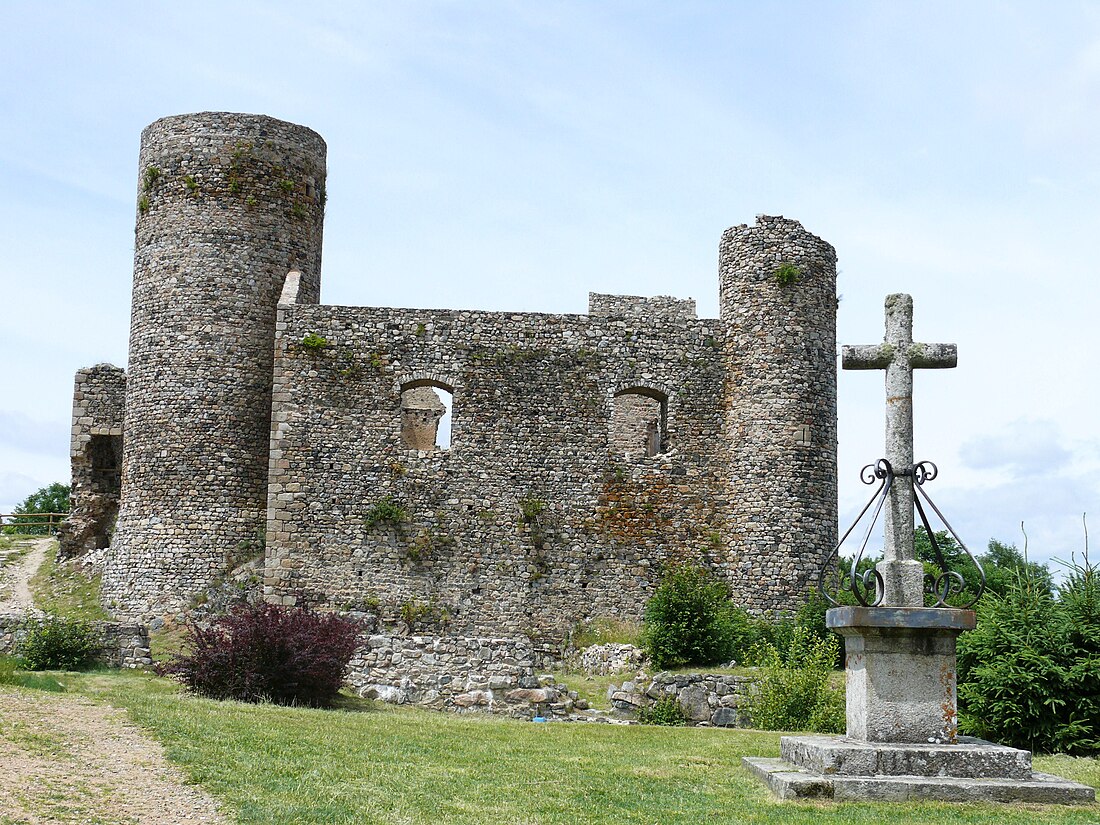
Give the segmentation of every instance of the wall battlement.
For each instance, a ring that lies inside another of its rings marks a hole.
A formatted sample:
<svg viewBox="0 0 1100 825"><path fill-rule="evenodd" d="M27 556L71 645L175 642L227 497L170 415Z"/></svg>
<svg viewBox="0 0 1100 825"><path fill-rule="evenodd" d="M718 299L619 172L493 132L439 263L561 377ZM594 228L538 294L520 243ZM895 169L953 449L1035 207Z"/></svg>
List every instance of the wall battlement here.
<svg viewBox="0 0 1100 825"><path fill-rule="evenodd" d="M378 621L420 632L561 640L577 624L603 615L637 620L665 565L688 560L707 566L728 582L738 602L757 612L792 608L803 598L812 573L835 542L835 251L795 221L770 216L725 232L720 247L720 319L699 319L692 299L590 294L588 315L319 305L325 158L323 140L307 129L260 116L207 113L158 120L142 134L130 362L126 385L121 510L106 562L104 593L122 616L143 618L187 609L191 599L263 548L263 596L274 602L373 613Z"/></svg>

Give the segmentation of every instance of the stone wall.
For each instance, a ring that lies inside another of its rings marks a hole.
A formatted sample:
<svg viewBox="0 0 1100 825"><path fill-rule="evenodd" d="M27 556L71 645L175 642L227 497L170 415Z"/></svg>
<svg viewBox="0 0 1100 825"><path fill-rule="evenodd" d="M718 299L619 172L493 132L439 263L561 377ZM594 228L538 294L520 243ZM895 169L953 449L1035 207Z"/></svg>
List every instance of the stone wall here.
<svg viewBox="0 0 1100 825"><path fill-rule="evenodd" d="M142 668L152 665L148 630L144 625L110 622L94 622L93 626L102 638L101 662L109 667L124 668ZM42 619L24 616L0 615L0 653L11 654L16 652L20 641L24 638L29 627L41 623Z"/></svg>
<svg viewBox="0 0 1100 825"><path fill-rule="evenodd" d="M574 712L576 694L538 674L553 665L553 658L547 650L539 648L526 639L481 638L450 636L404 636L375 634L367 637L349 666L348 682L360 695L396 704L413 704L432 709L459 712L486 712L528 718L538 715L564 717Z"/></svg>
<svg viewBox="0 0 1100 825"><path fill-rule="evenodd" d="M135 256L121 504L117 528L104 571L104 593L124 615L143 616L179 609L227 568L229 558L243 542L256 542L265 522L271 378L271 354L277 301L288 269L300 270L300 300L319 300L326 152L324 141L312 130L263 116L203 112L158 120L142 132L136 210Z"/></svg>
<svg viewBox="0 0 1100 825"><path fill-rule="evenodd" d="M760 218L756 227L729 230L722 245L723 320L695 318L693 301L592 295L590 315L338 307L282 302L276 329L265 597L281 603L327 605L340 610L380 602L392 609L429 608L447 621L436 629L464 635L524 635L559 640L577 623L604 616L637 620L666 563L691 559L727 580L738 602L755 612L792 609L803 599L813 573L835 544L835 260L831 247L784 218ZM453 392L450 450L409 450L401 393L427 385ZM788 260L800 268L795 284L777 284L774 269Z"/></svg>
<svg viewBox="0 0 1100 825"><path fill-rule="evenodd" d="M746 700L757 680L747 676L715 674L689 674L663 672L655 674L648 682L629 680L608 690L613 709L623 713L635 714L639 709L649 707L663 698L674 696L690 726L748 727L749 719L745 708Z"/></svg>
<svg viewBox="0 0 1100 825"><path fill-rule="evenodd" d="M70 453L71 467L71 504L69 517L62 526L59 535L60 554L71 557L109 546L118 511L120 490L120 476L123 458L123 431L126 384L126 375L122 369L108 364L100 364L75 373Z"/></svg>
<svg viewBox="0 0 1100 825"><path fill-rule="evenodd" d="M410 611L438 618L436 630L463 636L566 637L573 624L599 617L638 619L665 563L692 559L727 580L738 602L756 613L794 608L818 565L834 547L836 528L835 251L795 221L767 216L724 233L719 252L720 319L698 319L691 299L590 294L588 315L319 306L326 147L310 129L257 115L202 113L160 119L142 133L137 200L133 302L118 521L104 564L103 593L123 617L139 618L181 611L266 541L265 597L282 604L314 604L342 610L379 603L390 612ZM407 391L431 387L452 393L450 448L435 448L439 408ZM103 546L105 516L96 513L75 525L68 553ZM106 368L85 378L88 386L122 380ZM117 456L117 442L97 444L96 456ZM76 427L89 418L78 388ZM118 439L115 420L102 437Z"/></svg>
<svg viewBox="0 0 1100 825"><path fill-rule="evenodd" d="M714 535L723 533L729 494L721 435L726 377L718 322L681 315L655 324L630 317L344 307L281 304L276 335L265 593L273 601L347 609L380 602L391 610L432 606L451 634L561 638L577 623L601 615L637 619L667 560L695 559L722 571L728 561L713 553ZM449 450L409 450L402 437L402 390L422 383L453 392ZM617 449L612 439L614 399L629 388L664 397L665 436L660 454ZM302 343L324 339L323 349Z"/></svg>

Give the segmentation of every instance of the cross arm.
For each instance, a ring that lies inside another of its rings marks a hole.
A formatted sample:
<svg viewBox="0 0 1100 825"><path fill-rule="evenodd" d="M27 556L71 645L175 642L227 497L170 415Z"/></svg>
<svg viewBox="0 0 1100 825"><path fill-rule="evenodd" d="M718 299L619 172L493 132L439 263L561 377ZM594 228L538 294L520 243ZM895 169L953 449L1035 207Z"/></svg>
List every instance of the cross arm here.
<svg viewBox="0 0 1100 825"><path fill-rule="evenodd" d="M842 368L854 370L883 369L888 368L894 356L895 348L887 343L871 345L845 345L842 349Z"/></svg>
<svg viewBox="0 0 1100 825"><path fill-rule="evenodd" d="M909 362L913 368L953 368L957 366L957 346L953 344L945 344L941 343L931 344L913 343L909 348Z"/></svg>

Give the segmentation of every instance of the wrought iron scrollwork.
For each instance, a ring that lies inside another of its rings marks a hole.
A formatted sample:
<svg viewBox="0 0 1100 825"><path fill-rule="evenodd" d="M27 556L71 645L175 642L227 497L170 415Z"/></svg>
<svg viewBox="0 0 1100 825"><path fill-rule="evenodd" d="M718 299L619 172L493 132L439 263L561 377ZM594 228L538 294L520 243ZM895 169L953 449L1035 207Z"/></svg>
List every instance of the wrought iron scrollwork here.
<svg viewBox="0 0 1100 825"><path fill-rule="evenodd" d="M921 461L911 468L914 485L914 505L928 536L940 573L935 575L928 573L924 579L924 591L935 599L934 607L951 607L963 609L973 606L985 591L986 581L984 570L978 560L973 556L924 489L924 484L938 477L938 467L930 461ZM971 598L963 604L947 604L949 598L963 596L969 585L959 571L949 568L944 558L935 533L932 529L922 502L922 498L932 509L937 517L977 571L979 578L979 585Z"/></svg>
<svg viewBox="0 0 1100 825"><path fill-rule="evenodd" d="M984 591L986 581L984 571L924 489L924 485L938 476L938 467L930 461L921 461L898 473L885 458L861 468L860 478L863 484L872 485L878 482L878 486L853 523L844 534L830 556L825 561L818 575L818 591L832 606L841 604L829 591L825 582L838 563L840 549L868 512L874 509L871 519L847 577L838 575L837 592L849 590L860 605L870 607L879 605L883 596L883 579L875 566L860 572L859 567L869 540L897 475L913 478L915 508L926 531L940 572L936 574L927 573L924 578L924 591L934 599L933 607L967 608L975 604ZM948 604L949 599L957 600L967 591L968 583L961 573L948 567L935 534L929 522L922 498L932 510L977 571L980 580L977 590L965 604Z"/></svg>
<svg viewBox="0 0 1100 825"><path fill-rule="evenodd" d="M862 606L877 606L881 600L883 591L881 574L873 567L859 573L858 568L875 525L879 517L894 480L894 472L889 462L883 458L862 468L859 479L866 485L873 485L878 480L879 485L856 519L841 538L833 552L826 560L819 573L818 590L830 605L837 606L841 603L832 596L826 584L826 579L839 559L839 550L867 513L873 507L873 514L847 578L838 577L837 589L850 591Z"/></svg>

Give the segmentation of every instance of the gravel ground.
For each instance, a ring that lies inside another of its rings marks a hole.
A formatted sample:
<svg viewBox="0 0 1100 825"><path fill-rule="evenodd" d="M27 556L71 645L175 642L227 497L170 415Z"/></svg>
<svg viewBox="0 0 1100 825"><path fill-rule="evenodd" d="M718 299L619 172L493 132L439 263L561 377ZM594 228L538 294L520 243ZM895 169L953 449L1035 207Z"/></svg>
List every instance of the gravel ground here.
<svg viewBox="0 0 1100 825"><path fill-rule="evenodd" d="M0 567L0 613L19 613L35 615L41 613L33 605L29 582L45 559L46 553L54 548L54 540L48 537L32 541L30 551L20 558Z"/></svg>
<svg viewBox="0 0 1100 825"><path fill-rule="evenodd" d="M167 762L161 747L128 722L124 712L78 697L0 686L0 825L51 823L102 823L106 825L174 825L227 822L214 799L196 786L188 785L182 773Z"/></svg>

